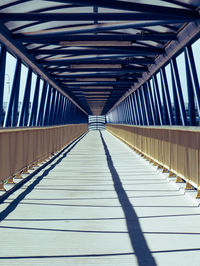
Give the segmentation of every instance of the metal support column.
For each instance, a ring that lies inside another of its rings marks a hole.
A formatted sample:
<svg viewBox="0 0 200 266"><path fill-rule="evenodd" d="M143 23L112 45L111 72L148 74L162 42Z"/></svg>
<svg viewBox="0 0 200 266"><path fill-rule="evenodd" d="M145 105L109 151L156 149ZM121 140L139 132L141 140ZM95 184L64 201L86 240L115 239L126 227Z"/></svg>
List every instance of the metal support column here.
<svg viewBox="0 0 200 266"><path fill-rule="evenodd" d="M188 57L186 52L184 53L185 57L186 74L187 80L187 84L188 100L189 118L189 122L190 126L196 126L196 118L195 109L194 94L194 90L192 82L192 78L191 73L189 67L189 62Z"/></svg>
<svg viewBox="0 0 200 266"><path fill-rule="evenodd" d="M19 122L19 126L27 126L28 124L29 111L30 95L31 88L32 76L32 70L29 68L27 76L26 84L24 94L22 106L20 116Z"/></svg>
<svg viewBox="0 0 200 266"><path fill-rule="evenodd" d="M11 126L15 126L17 125L18 111L19 92L20 86L21 67L21 61L22 60L18 59L16 65L14 77L11 92L8 107L8 109L6 114L6 118L4 122L4 126L7 127Z"/></svg>
<svg viewBox="0 0 200 266"><path fill-rule="evenodd" d="M173 58L171 62L173 72L172 70L172 72L174 76L175 87L177 91L178 101L179 104L181 117L182 121L182 125L185 126L187 125L187 120L185 108L184 104L183 95L182 93L180 79L177 65L176 58Z"/></svg>
<svg viewBox="0 0 200 266"><path fill-rule="evenodd" d="M2 45L1 47L0 58L0 127L4 126L3 125L4 116L3 101L4 93L5 77L5 73L6 57L6 50L5 46Z"/></svg>
<svg viewBox="0 0 200 266"><path fill-rule="evenodd" d="M29 124L29 126L36 126L37 119L38 107L39 90L40 86L40 77L38 74L36 81L34 96L33 101L31 112Z"/></svg>

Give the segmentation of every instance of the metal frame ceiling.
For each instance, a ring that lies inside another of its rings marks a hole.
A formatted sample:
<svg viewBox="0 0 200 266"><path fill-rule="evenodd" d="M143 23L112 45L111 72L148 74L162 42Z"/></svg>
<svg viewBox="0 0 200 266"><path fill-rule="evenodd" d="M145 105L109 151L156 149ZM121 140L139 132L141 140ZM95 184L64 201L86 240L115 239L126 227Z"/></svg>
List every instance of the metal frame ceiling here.
<svg viewBox="0 0 200 266"><path fill-rule="evenodd" d="M69 96L78 106L89 114L106 114L118 101L138 84L148 72L159 56L165 56L166 50L170 43L176 40L178 35L185 26L191 23L199 21L198 5L200 1L192 0L153 0L150 5L148 0L129 0L124 1L112 0L62 0L20 0L2 0L0 4L0 41L5 44L12 51L19 56L37 72L41 72L44 78L56 88Z"/></svg>

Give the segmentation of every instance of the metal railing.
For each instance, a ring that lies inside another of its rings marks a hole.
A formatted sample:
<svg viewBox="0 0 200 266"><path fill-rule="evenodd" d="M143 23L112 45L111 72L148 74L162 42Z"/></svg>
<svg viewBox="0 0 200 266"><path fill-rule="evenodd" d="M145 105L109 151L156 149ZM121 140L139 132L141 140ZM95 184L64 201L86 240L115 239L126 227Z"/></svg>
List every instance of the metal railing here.
<svg viewBox="0 0 200 266"><path fill-rule="evenodd" d="M123 141L139 153L144 157L149 160L160 168L163 168L163 172L169 172L169 176L176 176L176 182L186 182L186 186L185 189L198 189L197 197L200 197L199 187L200 185L200 167L199 163L200 159L200 128L194 127L145 127L125 125L106 124L106 129L111 133Z"/></svg>
<svg viewBox="0 0 200 266"><path fill-rule="evenodd" d="M88 124L78 124L76 125L55 126L49 127L45 127L5 129L0 130L0 189L4 190L3 182L13 183L13 177L20 177L20 173L26 173L27 171L46 159L80 136L88 130Z"/></svg>

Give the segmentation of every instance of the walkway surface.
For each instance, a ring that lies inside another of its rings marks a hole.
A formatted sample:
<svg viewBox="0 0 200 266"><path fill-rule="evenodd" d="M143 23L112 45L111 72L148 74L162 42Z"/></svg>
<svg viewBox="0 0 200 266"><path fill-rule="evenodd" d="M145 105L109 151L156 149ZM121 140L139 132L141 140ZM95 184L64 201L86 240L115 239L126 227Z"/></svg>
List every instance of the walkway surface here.
<svg viewBox="0 0 200 266"><path fill-rule="evenodd" d="M89 265L114 266L138 265L143 266L196 266L200 265L200 208L191 200L163 174L156 172L155 168L106 131L101 132L90 132L76 144L68 153L64 153L33 178L25 185L9 197L0 207L0 265L53 266L63 266L67 265L85 266Z"/></svg>

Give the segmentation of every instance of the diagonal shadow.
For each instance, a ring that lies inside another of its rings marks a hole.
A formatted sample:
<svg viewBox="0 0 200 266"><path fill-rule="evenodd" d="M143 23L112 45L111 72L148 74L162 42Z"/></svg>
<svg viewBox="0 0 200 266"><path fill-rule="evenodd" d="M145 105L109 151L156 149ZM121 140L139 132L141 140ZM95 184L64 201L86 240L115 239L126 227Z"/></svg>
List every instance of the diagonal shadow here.
<svg viewBox="0 0 200 266"><path fill-rule="evenodd" d="M80 141L85 135L83 135L69 148L68 146L62 151L54 158L52 159L55 159L63 153L62 157L61 157L47 169L41 175L36 178L32 184L25 188L25 189L21 194L17 196L17 198L12 201L1 213L0 211L0 222L6 218L12 211L14 211L19 204L28 194L32 192L33 189L41 182L44 177L48 175L50 171L54 169L67 155ZM52 163L52 161L51 159L48 163L48 164Z"/></svg>
<svg viewBox="0 0 200 266"><path fill-rule="evenodd" d="M132 244L132 247L135 252L139 266L156 266L156 263L153 257L145 239L143 233L141 229L137 215L133 207L130 202L125 190L124 189L119 176L113 164L112 158L109 152L108 148L104 139L101 132L100 131L100 135L103 145L107 159L108 168L109 168L117 195L125 216L126 220L127 227L131 244Z"/></svg>

